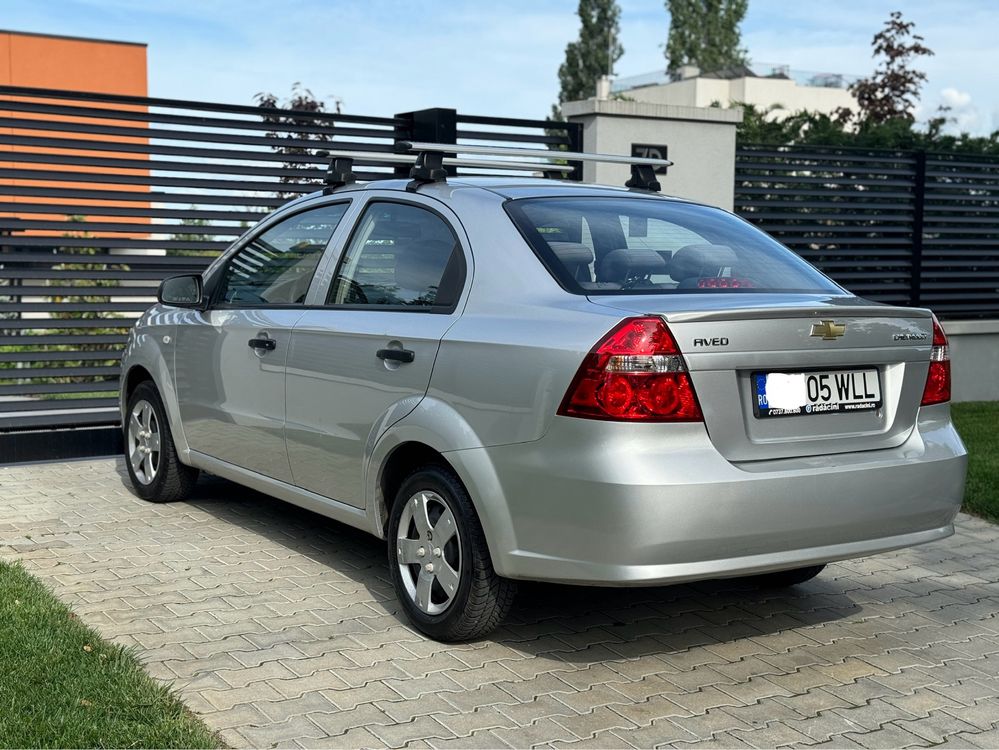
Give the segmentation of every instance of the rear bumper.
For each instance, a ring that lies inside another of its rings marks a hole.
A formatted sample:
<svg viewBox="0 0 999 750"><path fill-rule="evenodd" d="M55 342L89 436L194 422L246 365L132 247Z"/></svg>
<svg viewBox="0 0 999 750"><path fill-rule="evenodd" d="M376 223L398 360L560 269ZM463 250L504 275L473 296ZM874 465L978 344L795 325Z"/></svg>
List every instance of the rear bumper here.
<svg viewBox="0 0 999 750"><path fill-rule="evenodd" d="M451 452L447 455L468 486L481 517L497 572L507 577L584 584L645 585L764 572L856 557L941 539L953 533L952 522L962 499L967 454L944 406L922 409L916 428L905 443L893 449L738 464L726 461L713 447L702 424L632 425L557 417L544 439L529 443Z"/></svg>

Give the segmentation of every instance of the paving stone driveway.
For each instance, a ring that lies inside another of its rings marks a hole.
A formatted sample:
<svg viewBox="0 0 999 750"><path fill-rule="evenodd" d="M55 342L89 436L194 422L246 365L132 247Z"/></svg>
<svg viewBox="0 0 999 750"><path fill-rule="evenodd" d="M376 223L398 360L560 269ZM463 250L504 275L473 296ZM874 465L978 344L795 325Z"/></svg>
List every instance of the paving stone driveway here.
<svg viewBox="0 0 999 750"><path fill-rule="evenodd" d="M758 593L735 581L637 591L526 585L508 622L488 640L449 647L427 640L402 624L388 578L381 541L221 480L203 480L192 502L167 505L144 504L124 488L120 463L99 461L0 468L0 557L21 560L108 638L137 647L151 674L174 684L184 698L231 746L456 747L554 746L645 747L668 744L732 747L826 744L838 747L999 746L999 528L962 515L957 537L924 547L831 566L820 578L791 593Z"/></svg>

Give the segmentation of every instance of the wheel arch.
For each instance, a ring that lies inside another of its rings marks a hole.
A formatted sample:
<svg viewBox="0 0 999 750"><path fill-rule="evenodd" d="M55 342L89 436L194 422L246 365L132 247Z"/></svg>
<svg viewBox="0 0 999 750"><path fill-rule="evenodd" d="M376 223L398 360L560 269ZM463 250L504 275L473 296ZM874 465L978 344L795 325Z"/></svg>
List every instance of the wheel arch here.
<svg viewBox="0 0 999 750"><path fill-rule="evenodd" d="M172 328L166 327L160 323L143 321L159 321L158 317L148 313L137 324L123 354L120 384L120 411L124 420L128 397L140 383L149 380L156 387L164 406L178 456L183 463L189 463L190 451L180 415L179 406L172 375L173 352L168 343L172 338ZM160 337L162 331L167 331L168 335Z"/></svg>
<svg viewBox="0 0 999 750"><path fill-rule="evenodd" d="M398 445L387 455L380 468L378 479L377 513L378 521L383 532L387 527L389 512L395 501L398 490L409 475L420 466L431 464L440 464L453 470L452 466L440 452L425 443L415 440L409 440Z"/></svg>
<svg viewBox="0 0 999 750"><path fill-rule="evenodd" d="M512 523L499 481L492 463L477 436L459 414L446 404L428 397L410 414L387 430L375 444L366 464L366 503L371 530L380 538L385 538L388 516L395 493L407 475L424 463L438 463L452 470L459 478L468 492L481 524L495 569L502 575L506 567L506 558L516 547Z"/></svg>
<svg viewBox="0 0 999 750"><path fill-rule="evenodd" d="M140 364L135 364L128 368L122 381L121 390L123 403L126 405L132 393L139 384L147 380L151 381L155 384L155 379L150 371L144 366Z"/></svg>

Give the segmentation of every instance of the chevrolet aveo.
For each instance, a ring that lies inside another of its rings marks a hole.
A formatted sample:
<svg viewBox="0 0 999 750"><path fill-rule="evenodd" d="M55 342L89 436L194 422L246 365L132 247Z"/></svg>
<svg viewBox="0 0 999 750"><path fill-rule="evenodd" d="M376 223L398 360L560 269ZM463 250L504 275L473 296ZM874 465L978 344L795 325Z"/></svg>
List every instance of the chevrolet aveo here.
<svg viewBox="0 0 999 750"><path fill-rule="evenodd" d="M122 410L128 469L136 494L152 502L182 499L203 469L385 538L390 570L403 609L416 628L440 640L474 639L495 627L511 607L517 579L633 587L749 574L769 586L798 584L817 575L825 563L937 540L950 535L963 490L966 454L949 415L950 369L947 338L929 310L874 304L847 292L767 235L726 211L648 192L532 178L453 178L416 186L402 179L344 185L289 203L250 230L200 276L173 277L162 284L158 303L137 320L123 360Z"/></svg>

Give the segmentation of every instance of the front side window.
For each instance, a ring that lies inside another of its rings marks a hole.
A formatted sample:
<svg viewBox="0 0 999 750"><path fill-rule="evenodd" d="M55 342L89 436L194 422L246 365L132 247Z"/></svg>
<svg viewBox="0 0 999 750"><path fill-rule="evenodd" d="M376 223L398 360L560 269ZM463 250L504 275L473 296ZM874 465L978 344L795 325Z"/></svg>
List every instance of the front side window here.
<svg viewBox="0 0 999 750"><path fill-rule="evenodd" d="M514 200L505 204L508 213L545 265L567 290L579 294L615 294L697 292L843 292L838 286L795 254L753 226L721 210L705 206L647 198L543 198Z"/></svg>
<svg viewBox="0 0 999 750"><path fill-rule="evenodd" d="M229 260L221 284L221 301L227 304L242 306L266 306L303 304L317 266L334 231L350 204L345 202L304 211L274 225L252 239Z"/></svg>
<svg viewBox="0 0 999 750"><path fill-rule="evenodd" d="M403 307L409 309L451 308L457 300L461 289L462 255L457 238L448 224L436 213L412 204L375 202L368 207L359 221L351 241L341 261L329 293L328 304Z"/></svg>

